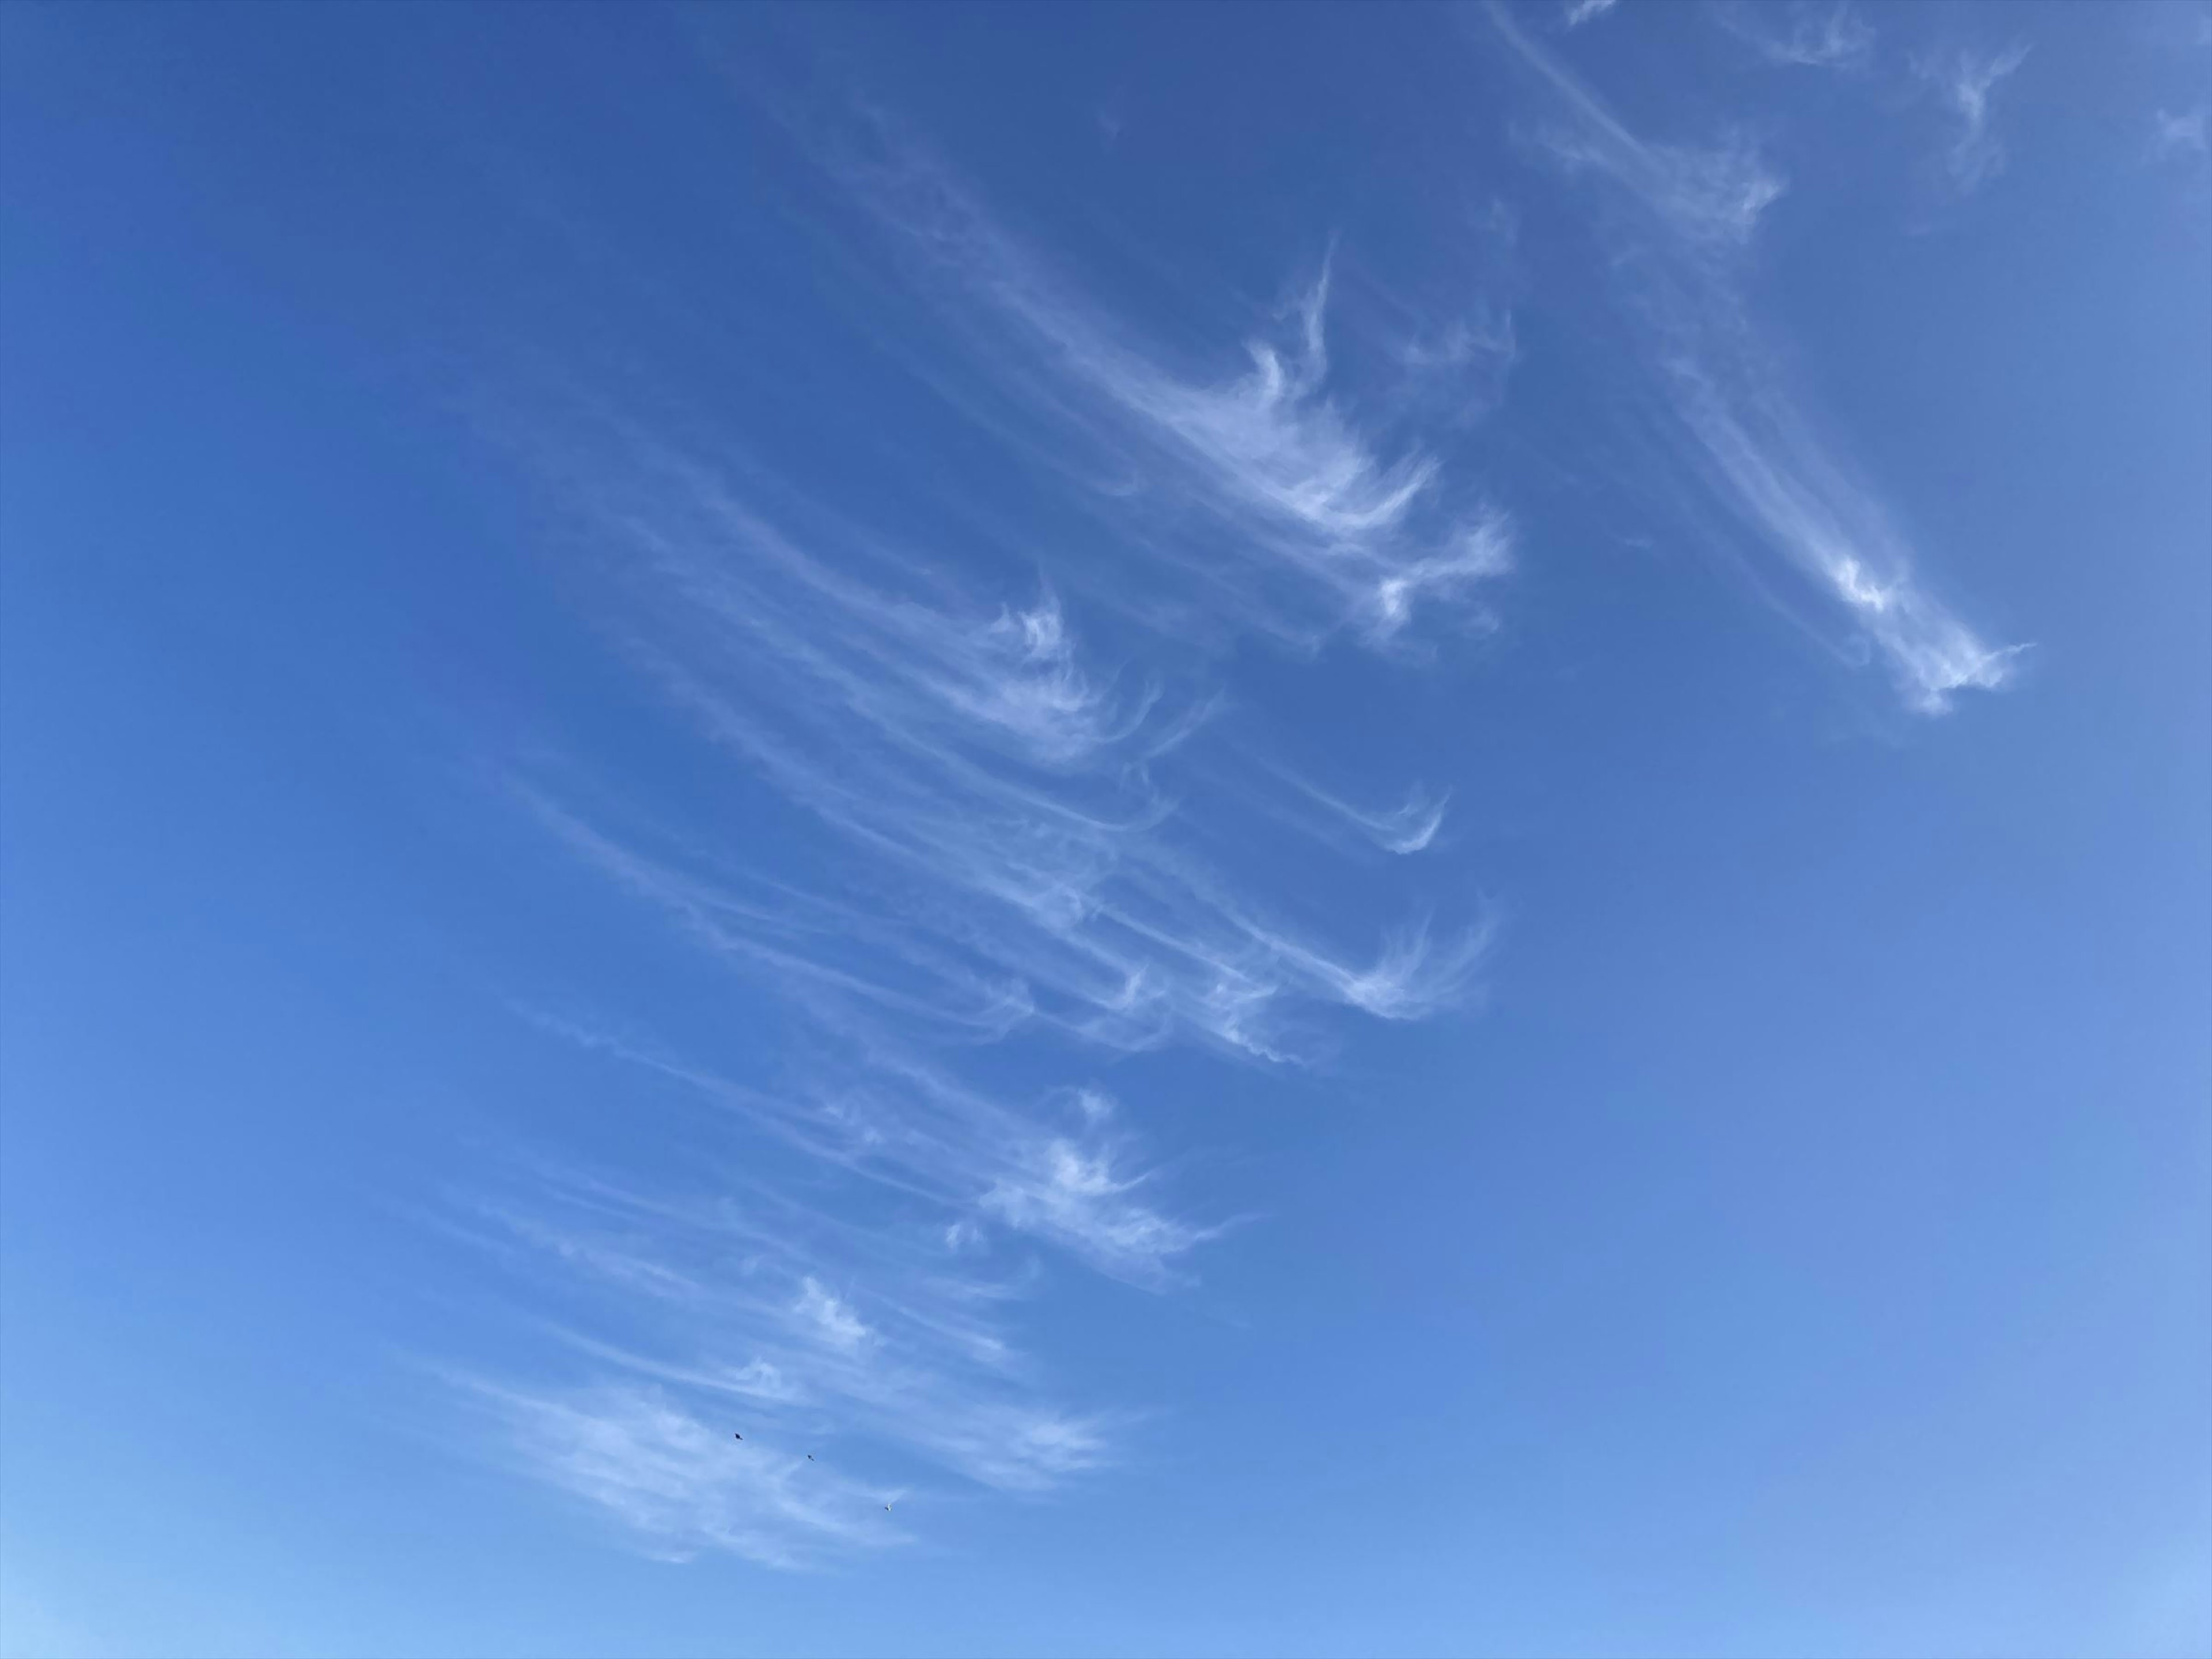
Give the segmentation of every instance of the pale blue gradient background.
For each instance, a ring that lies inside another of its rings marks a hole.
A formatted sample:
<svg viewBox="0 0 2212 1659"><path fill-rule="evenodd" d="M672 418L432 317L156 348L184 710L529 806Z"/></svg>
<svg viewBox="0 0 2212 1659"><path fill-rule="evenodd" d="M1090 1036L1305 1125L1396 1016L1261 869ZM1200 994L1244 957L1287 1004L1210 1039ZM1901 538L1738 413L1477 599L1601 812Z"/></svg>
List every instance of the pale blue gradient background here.
<svg viewBox="0 0 2212 1659"><path fill-rule="evenodd" d="M1619 328L1578 198L1528 155L1529 91L1480 17L1400 8L725 10L28 6L0 11L0 1649L21 1655L795 1653L2200 1654L2212 1650L2212 264L2202 157L2147 158L2152 118L2212 90L2186 8L1864 9L1881 54L1860 75L1765 67L1695 10L1628 3L1570 34L1533 8L1525 21L1634 124L1677 132L1692 112L1759 133L1791 181L1761 226L1748 286L1819 411L1914 538L1923 575L1991 641L2031 643L2011 684L1929 719L1827 651L1622 477L1650 465L1609 427ZM1235 648L1237 691L1317 772L1454 790L1444 880L1505 917L1479 1010L1437 1022L1350 1027L1336 1066L1290 1075L1176 1051L1097 1062L1205 1215L1255 1218L1194 1253L1194 1285L1156 1295L1068 1269L1017 1316L1021 1340L1074 1389L1138 1413L1109 1466L1034 1500L973 1492L916 1522L921 1541L811 1573L640 1556L616 1524L470 1453L425 1366L508 1358L495 1278L426 1218L505 1146L658 1157L611 1072L514 1012L588 1000L759 1046L780 1028L482 787L483 767L557 744L685 789L690 759L599 639L556 557L562 531L484 431L488 406L572 371L716 410L785 474L859 512L905 512L933 465L981 509L1044 523L1051 485L976 451L856 317L901 331L839 255L841 216L762 112L866 98L897 112L1111 302L1160 335L1234 347L1223 294L1271 295L1336 240L1340 276L1443 305L1471 289L1482 204L1516 210L1516 361L1502 406L1434 440L1486 477L1521 525L1517 568L1487 595L1498 626L1413 668L1354 649ZM1906 66L1916 50L2030 40L1996 112L2009 164L1971 195L1934 181L1944 123Z"/></svg>

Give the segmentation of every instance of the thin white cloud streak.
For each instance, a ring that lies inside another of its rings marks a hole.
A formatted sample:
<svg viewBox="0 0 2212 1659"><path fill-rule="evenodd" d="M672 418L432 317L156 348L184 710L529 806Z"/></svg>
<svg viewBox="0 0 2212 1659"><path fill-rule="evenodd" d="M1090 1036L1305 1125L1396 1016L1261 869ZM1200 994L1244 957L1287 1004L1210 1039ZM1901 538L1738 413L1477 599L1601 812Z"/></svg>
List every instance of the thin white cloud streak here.
<svg viewBox="0 0 2212 1659"><path fill-rule="evenodd" d="M1348 787L1326 788L1254 745L1222 744L1207 748L1205 759L1218 803L1234 805L1263 823L1332 852L1361 854L1370 864L1375 852L1401 859L1453 844L1444 828L1451 817L1452 791L1434 789L1418 782L1407 787L1394 804L1380 804Z"/></svg>
<svg viewBox="0 0 2212 1659"><path fill-rule="evenodd" d="M1579 27L1594 21L1613 9L1619 0L1563 0L1564 21L1569 28Z"/></svg>
<svg viewBox="0 0 2212 1659"><path fill-rule="evenodd" d="M802 1002L841 997L980 1035L1003 1035L1036 1012L1019 980L988 976L969 963L931 949L861 908L773 883L751 899L620 843L526 784L515 783L512 791L569 850L629 893L653 904L709 950L778 984Z"/></svg>
<svg viewBox="0 0 2212 1659"><path fill-rule="evenodd" d="M908 747L955 744L1050 768L1077 767L1102 747L1121 742L1143 725L1159 694L1156 686L1129 692L1088 676L1078 663L1055 598L1045 591L1027 606L988 604L944 589L895 553L845 545L902 581L905 592L866 586L800 549L710 468L640 435L629 504L602 503L606 526L660 579L756 644L773 650L861 717ZM824 617L836 626L834 652L815 637ZM732 554L748 576L736 580Z"/></svg>
<svg viewBox="0 0 2212 1659"><path fill-rule="evenodd" d="M1668 149L1640 141L1499 5L1489 11L1498 34L1553 94L1568 123L1537 140L1555 164L1608 180L1632 210L1614 226L1634 256L1616 260L1628 310L1644 329L1649 362L1683 442L1678 446L1696 473L1758 540L1805 575L1885 661L1906 706L1920 714L1942 714L1960 690L1997 688L2010 676L2015 649L1990 647L1921 585L1911 549L1881 504L1817 439L1750 326L1740 271L1741 252L1765 208L1780 197L1784 185L1741 143L1707 153Z"/></svg>
<svg viewBox="0 0 2212 1659"><path fill-rule="evenodd" d="M1954 118L1954 132L1941 159L1950 186L1962 195L1978 189L2004 169L2007 150L1992 129L1992 98L1998 85L2022 65L2031 50L2027 44L2015 42L1995 52L1966 47L1948 55L1922 57L1914 63L1915 72L1935 89Z"/></svg>
<svg viewBox="0 0 2212 1659"><path fill-rule="evenodd" d="M1434 610L1442 628L1488 625L1482 586L1509 568L1513 526L1496 504L1447 477L1438 458L1416 444L1387 454L1333 394L1327 324L1332 287L1329 264L1280 313L1276 331L1245 341L1242 372L1209 374L1170 362L1171 354L1089 299L987 213L969 189L911 143L879 132L876 160L842 160L835 169L923 268L947 284L950 314L979 337L977 355L1006 392L1044 416L1081 458L1069 470L1137 479L1121 509L1158 514L1161 533L1149 539L1155 577L1231 606L1237 627L1309 641L1349 625L1376 644L1393 640L1420 611Z"/></svg>
<svg viewBox="0 0 2212 1659"><path fill-rule="evenodd" d="M1778 66L1855 70L1864 68L1871 61L1875 37L1874 28L1844 0L1817 4L1811 0L1792 0L1792 3L1750 3L1750 0L1715 0L1709 15L1765 62Z"/></svg>
<svg viewBox="0 0 2212 1659"><path fill-rule="evenodd" d="M1434 845L1446 817L1449 792L1433 796L1417 785L1400 806L1384 811L1366 811L1295 778L1288 778L1291 786L1356 828L1368 840L1385 852L1401 856L1424 852Z"/></svg>

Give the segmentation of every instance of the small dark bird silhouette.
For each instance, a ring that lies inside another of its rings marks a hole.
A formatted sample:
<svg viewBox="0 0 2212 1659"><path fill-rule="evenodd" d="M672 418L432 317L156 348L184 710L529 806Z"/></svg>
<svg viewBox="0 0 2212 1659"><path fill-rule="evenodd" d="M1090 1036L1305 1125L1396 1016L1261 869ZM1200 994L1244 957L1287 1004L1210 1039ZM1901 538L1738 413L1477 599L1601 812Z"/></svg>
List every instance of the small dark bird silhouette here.
<svg viewBox="0 0 2212 1659"><path fill-rule="evenodd" d="M806 1461L816 1461L813 1455L810 1453L806 1455Z"/></svg>
<svg viewBox="0 0 2212 1659"><path fill-rule="evenodd" d="M733 1438L741 1441L743 1437L741 1433L733 1434Z"/></svg>

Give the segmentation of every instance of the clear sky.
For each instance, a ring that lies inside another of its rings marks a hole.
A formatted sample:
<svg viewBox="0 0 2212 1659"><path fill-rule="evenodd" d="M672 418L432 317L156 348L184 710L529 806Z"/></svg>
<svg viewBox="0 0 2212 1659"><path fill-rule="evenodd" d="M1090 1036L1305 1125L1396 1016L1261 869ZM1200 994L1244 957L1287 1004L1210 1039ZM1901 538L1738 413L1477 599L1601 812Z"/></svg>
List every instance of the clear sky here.
<svg viewBox="0 0 2212 1659"><path fill-rule="evenodd" d="M0 1650L13 1656L798 1654L2188 1655L2212 1644L2212 8L1537 3L1474 7L0 8Z"/></svg>

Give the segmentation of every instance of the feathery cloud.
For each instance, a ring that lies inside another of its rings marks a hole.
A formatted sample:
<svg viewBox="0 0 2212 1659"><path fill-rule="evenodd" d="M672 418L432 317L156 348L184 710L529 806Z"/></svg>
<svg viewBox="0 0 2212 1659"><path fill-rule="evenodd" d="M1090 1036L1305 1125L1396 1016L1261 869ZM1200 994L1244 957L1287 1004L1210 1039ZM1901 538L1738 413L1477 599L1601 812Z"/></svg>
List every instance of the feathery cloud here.
<svg viewBox="0 0 2212 1659"><path fill-rule="evenodd" d="M1002 1329L997 1312L1020 1287L975 1264L957 1271L945 1251L902 1229L865 1224L741 1180L715 1196L654 1195L604 1178L547 1170L452 1230L521 1274L569 1286L599 1317L632 1334L614 1342L556 1321L544 1327L556 1349L590 1377L520 1382L449 1367L445 1376L495 1425L497 1452L521 1472L586 1500L659 1553L679 1559L715 1549L782 1568L823 1565L854 1552L909 1541L881 1512L901 1490L864 1473L887 1451L935 1467L950 1478L1005 1492L1041 1492L1108 1460L1118 1418L1055 1406Z"/></svg>
<svg viewBox="0 0 2212 1659"><path fill-rule="evenodd" d="M544 1297L558 1357L533 1378L465 1379L517 1462L673 1554L712 1548L793 1567L895 1541L871 1468L930 1465L948 1481L1037 1492L1109 1461L1122 1417L1060 1403L1013 1339L1010 1308L1057 1263L1152 1292L1189 1283L1193 1257L1224 1225L1181 1201L1139 1094L1121 1102L1081 1083L1098 1059L1179 1044L1230 1064L1310 1065L1351 1023L1426 1018L1473 1000L1495 929L1479 904L1446 926L1418 898L1381 913L1277 872L1359 850L1370 878L1436 842L1445 802L1417 791L1400 808L1370 812L1222 737L1221 641L1254 635L1395 649L1486 624L1486 595L1513 562L1511 520L1419 441L1385 441L1347 397L1330 358L1331 264L1246 333L1239 356L1178 353L1088 297L914 146L835 167L947 325L948 354L1025 416L987 434L1112 532L1089 563L952 546L810 498L726 445L574 398L568 420L540 404L523 444L588 554L599 627L670 725L705 761L675 801L557 760L501 771L497 785L549 843L775 1010L785 1036L772 1076L738 1071L585 1022L532 1016L541 1030L610 1064L609 1089L674 1092L776 1180L709 1167L684 1192L563 1171L475 1203L452 1229ZM1502 374L1514 348L1510 313L1477 297L1402 374ZM1016 1090L977 1051L1004 1042L1047 1081ZM810 1486L790 1457L834 1437L840 1474ZM733 1411L752 1425L729 1441L713 1418Z"/></svg>
<svg viewBox="0 0 2212 1659"><path fill-rule="evenodd" d="M738 1206L643 1197L607 1182L567 1176L477 1212L476 1240L598 1291L637 1340L570 1340L599 1373L588 1384L486 1382L513 1453L549 1483L583 1495L668 1550L723 1549L792 1566L893 1536L845 1526L877 1493L860 1481L821 1506L795 1508L781 1477L674 1473L702 1441L707 1403L735 1401L768 1432L840 1433L991 1487L1040 1491L1105 1460L1116 1418L1044 1401L997 1316L1004 1246L1023 1239L1123 1283L1157 1291L1187 1280L1186 1259L1218 1228L1178 1213L1133 1123L1101 1091L1014 1102L964 1079L945 1042L991 1042L1019 1030L1106 1052L1185 1041L1231 1058L1291 1064L1312 1053L1309 1019L1329 1009L1389 1021L1427 1017L1468 997L1490 937L1485 921L1437 936L1424 926L1385 929L1372 957L1330 946L1206 854L1218 812L1298 833L1291 806L1231 800L1188 750L1206 741L1208 696L1173 674L1102 663L1070 608L1048 588L1014 601L818 511L800 528L769 518L726 471L617 423L623 434L569 494L622 597L605 615L623 654L697 738L729 758L732 785L768 793L828 832L829 860L721 847L710 829L668 827L634 800L509 775L501 784L552 842L788 1011L802 1036L776 1084L743 1081L578 1023L538 1018L542 1030L713 1104L764 1146L842 1189L848 1212L886 1205L927 1218L888 1237L756 1190ZM1443 805L1416 794L1401 812L1363 816L1376 842L1411 851L1433 839ZM1401 574L1431 586L1469 579L1499 554L1480 544ZM1292 517L1363 521L1356 492L1287 505ZM1274 768L1279 803L1337 799Z"/></svg>
<svg viewBox="0 0 2212 1659"><path fill-rule="evenodd" d="M1741 257L1760 210L1780 195L1781 183L1741 143L1709 152L1670 151L1638 139L1563 65L1495 5L1489 14L1499 34L1554 97L1568 124L1542 144L1557 165L1605 178L1630 211L1616 216L1616 234L1636 257L1616 262L1626 309L1643 333L1649 369L1671 416L1674 450L1753 537L1796 569L1886 661L1905 705L1919 714L1942 714L1959 690L1996 688L2010 676L2014 651L1990 646L1924 588L1910 548L1880 502L1818 439L1747 319Z"/></svg>
<svg viewBox="0 0 2212 1659"><path fill-rule="evenodd" d="M1150 1048L1181 1035L1252 1054L1286 1058L1299 1048L1280 1022L1298 1001L1346 1005L1356 961L1243 894L1201 851L1213 771L1180 762L1203 730L1207 701L1197 688L1091 668L1073 622L1050 597L1016 611L935 580L935 593L915 592L916 573L879 546L862 550L897 596L860 590L732 493L729 480L654 447L629 483L603 477L593 513L612 547L630 552L641 609L629 653L706 738L848 842L866 906L777 889L749 892L634 848L527 789L533 810L571 848L730 960L775 976L783 989L990 1033L1033 1021L1108 1047ZM1399 567L1372 600L1371 629L1395 628L1417 605L1494 574L1507 557L1504 534L1485 525L1453 546Z"/></svg>
<svg viewBox="0 0 2212 1659"><path fill-rule="evenodd" d="M1610 179L1626 191L1626 199L1656 220L1668 234L1687 246L1723 254L1747 242L1765 210L1786 190L1786 181L1764 161L1753 145L1736 137L1713 147L1666 146L1638 139L1547 50L1535 43L1494 0L1487 13L1498 33L1553 94L1564 118L1535 132L1533 142L1559 166L1571 173L1593 173Z"/></svg>
<svg viewBox="0 0 2212 1659"><path fill-rule="evenodd" d="M1190 365L1094 301L986 211L971 190L912 142L878 134L877 160L843 159L838 168L857 197L939 283L951 316L977 336L977 354L1006 389L1060 434L1071 472L1112 473L1137 482L1121 496L1124 512L1156 515L1143 544L1153 578L1229 607L1235 626L1310 641L1350 624L1376 641L1393 637L1411 618L1417 597L1445 628L1486 620L1479 588L1507 565L1497 558L1478 568L1456 551L1471 543L1510 544L1510 520L1478 490L1454 483L1438 458L1419 445L1384 450L1333 390L1327 323L1333 285L1329 262L1242 347L1241 368ZM1449 566L1458 573L1450 581L1421 579ZM1474 352L1480 343L1470 323L1461 345ZM1377 600L1386 588L1398 597L1395 612Z"/></svg>
<svg viewBox="0 0 2212 1659"><path fill-rule="evenodd" d="M730 1434L651 1385L615 1385L563 1391L527 1390L470 1377L462 1384L499 1425L506 1452L521 1468L626 1523L654 1553L681 1561L708 1549L728 1552L767 1565L788 1568L817 1565L860 1547L906 1541L903 1534L884 1523L884 1491L806 1463L803 1455L734 1448Z"/></svg>

